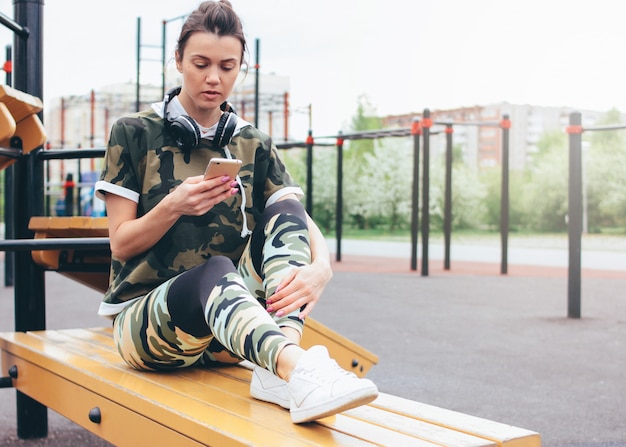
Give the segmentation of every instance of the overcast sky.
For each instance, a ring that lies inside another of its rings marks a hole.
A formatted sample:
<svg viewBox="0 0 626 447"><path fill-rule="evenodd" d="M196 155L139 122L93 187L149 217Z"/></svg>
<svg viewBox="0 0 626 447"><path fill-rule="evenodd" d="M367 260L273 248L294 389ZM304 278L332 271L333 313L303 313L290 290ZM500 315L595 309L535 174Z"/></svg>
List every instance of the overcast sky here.
<svg viewBox="0 0 626 447"><path fill-rule="evenodd" d="M610 110L613 106L626 113L626 20L619 0L542 0L509 1L505 0L232 0L234 8L241 15L248 40L252 65L255 59L254 41L260 39L261 70L290 77L292 109L313 105L313 126L316 134L332 133L346 127L355 109L359 95L366 94L380 114L399 114L422 111L425 107L437 109L507 101L512 103ZM109 0L100 2L84 0L44 0L44 100L71 94L84 94L103 85L135 80L137 17L142 17L142 44L161 45L161 22L189 13L200 3L196 0ZM160 84L160 65L156 62L143 62L141 80ZM173 19L168 26L168 51L170 55L182 21ZM13 18L13 0L0 0L0 12ZM12 34L0 26L0 45L12 44ZM145 48L144 57L160 58L160 51Z"/></svg>

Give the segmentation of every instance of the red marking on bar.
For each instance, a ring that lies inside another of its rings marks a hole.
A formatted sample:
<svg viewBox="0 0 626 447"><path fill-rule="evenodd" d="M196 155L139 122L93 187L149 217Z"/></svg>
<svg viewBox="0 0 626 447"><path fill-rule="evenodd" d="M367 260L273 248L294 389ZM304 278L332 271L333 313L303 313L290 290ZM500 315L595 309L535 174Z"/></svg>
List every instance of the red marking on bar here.
<svg viewBox="0 0 626 447"><path fill-rule="evenodd" d="M411 134L414 135L420 135L422 134L420 122L419 120L415 120L417 121L413 121L411 125Z"/></svg>
<svg viewBox="0 0 626 447"><path fill-rule="evenodd" d="M432 119L430 118L424 118L422 121L422 127L424 128L428 128L432 127Z"/></svg>
<svg viewBox="0 0 626 447"><path fill-rule="evenodd" d="M510 129L511 127L511 121L508 119L503 119L502 121L501 119L500 127L503 129Z"/></svg>
<svg viewBox="0 0 626 447"><path fill-rule="evenodd" d="M337 138L337 146L343 146L344 142L344 139L342 138Z"/></svg>
<svg viewBox="0 0 626 447"><path fill-rule="evenodd" d="M12 73L12 61L5 61L3 65L3 71L5 71L5 73Z"/></svg>
<svg viewBox="0 0 626 447"><path fill-rule="evenodd" d="M582 134L583 132L583 127L580 125L573 125L567 127L566 130L568 134Z"/></svg>
<svg viewBox="0 0 626 447"><path fill-rule="evenodd" d="M455 131L453 131L453 127L451 126L446 126L445 131L446 134L451 134Z"/></svg>
<svg viewBox="0 0 626 447"><path fill-rule="evenodd" d="M306 144L309 145L313 145L314 143L314 141L313 136L309 135L310 136L307 136L306 140Z"/></svg>

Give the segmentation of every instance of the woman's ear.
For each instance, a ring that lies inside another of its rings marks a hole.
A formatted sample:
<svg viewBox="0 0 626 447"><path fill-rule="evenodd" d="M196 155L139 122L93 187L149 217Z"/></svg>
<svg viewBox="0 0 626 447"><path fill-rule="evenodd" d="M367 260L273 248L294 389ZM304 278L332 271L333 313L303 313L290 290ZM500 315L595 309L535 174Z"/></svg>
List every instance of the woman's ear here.
<svg viewBox="0 0 626 447"><path fill-rule="evenodd" d="M182 73L182 61L180 57L180 55L178 51L175 51L175 58L177 71L180 73Z"/></svg>

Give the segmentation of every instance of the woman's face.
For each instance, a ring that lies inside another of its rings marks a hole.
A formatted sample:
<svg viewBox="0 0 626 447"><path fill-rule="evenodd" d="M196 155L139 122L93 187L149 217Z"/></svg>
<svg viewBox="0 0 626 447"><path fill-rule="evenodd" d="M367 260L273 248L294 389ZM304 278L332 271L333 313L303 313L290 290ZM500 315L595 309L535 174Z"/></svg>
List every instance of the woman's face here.
<svg viewBox="0 0 626 447"><path fill-rule="evenodd" d="M239 73L241 64L242 44L238 38L231 36L219 36L213 33L203 32L194 32L187 41L182 56L177 54L177 70L183 74L183 87L179 98L185 110L203 125L211 125L215 123L204 123L202 118L209 115L217 121L219 106L230 96Z"/></svg>

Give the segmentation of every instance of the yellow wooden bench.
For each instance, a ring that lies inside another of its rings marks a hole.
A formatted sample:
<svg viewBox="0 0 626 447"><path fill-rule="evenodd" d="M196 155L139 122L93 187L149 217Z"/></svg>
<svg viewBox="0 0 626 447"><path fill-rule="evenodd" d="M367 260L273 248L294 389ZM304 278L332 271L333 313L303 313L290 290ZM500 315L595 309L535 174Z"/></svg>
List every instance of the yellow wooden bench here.
<svg viewBox="0 0 626 447"><path fill-rule="evenodd" d="M16 136L21 138L22 142L22 153L26 154L44 144L46 140L46 134L42 123L37 115L42 109L43 105L40 99L36 97L4 85L0 85L0 147L5 148L10 147L10 142L11 138ZM0 155L0 169L3 169L15 162L16 158Z"/></svg>
<svg viewBox="0 0 626 447"><path fill-rule="evenodd" d="M256 400L248 395L251 371L241 366L227 366L209 369L193 368L167 373L150 373L134 371L124 363L114 348L110 328L96 328L0 334L0 348L2 352L2 375L12 373L14 387L97 435L118 446L266 446L379 446L530 447L541 446L539 434L527 430L434 407L383 393L371 404L311 423L300 425L292 424L288 412L277 406Z"/></svg>

